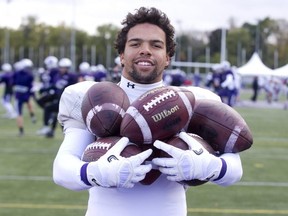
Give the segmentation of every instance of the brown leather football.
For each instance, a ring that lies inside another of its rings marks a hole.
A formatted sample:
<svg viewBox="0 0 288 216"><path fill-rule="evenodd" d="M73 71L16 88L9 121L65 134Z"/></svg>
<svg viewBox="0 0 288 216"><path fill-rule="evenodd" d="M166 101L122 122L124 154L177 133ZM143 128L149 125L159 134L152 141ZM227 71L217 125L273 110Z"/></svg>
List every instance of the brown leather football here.
<svg viewBox="0 0 288 216"><path fill-rule="evenodd" d="M203 138L208 143L212 146L214 150L220 153L235 153L243 151L250 148L253 142L252 134L250 129L243 117L233 108L222 102L213 100L204 99L200 99L195 101L194 113L188 126L186 131L190 133L196 134Z"/></svg>
<svg viewBox="0 0 288 216"><path fill-rule="evenodd" d="M83 99L82 104L81 110L83 119L89 131L98 137L115 136L119 135L120 131L120 126L124 115L126 111L130 104L129 99L124 90L120 88L117 84L108 81L96 83L88 89Z"/></svg>

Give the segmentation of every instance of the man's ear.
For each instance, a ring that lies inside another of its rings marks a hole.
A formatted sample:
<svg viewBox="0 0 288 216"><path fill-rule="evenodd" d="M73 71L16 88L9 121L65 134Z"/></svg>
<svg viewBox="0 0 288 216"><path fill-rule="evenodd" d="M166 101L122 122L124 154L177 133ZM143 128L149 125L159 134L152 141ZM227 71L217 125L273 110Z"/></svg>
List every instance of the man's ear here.
<svg viewBox="0 0 288 216"><path fill-rule="evenodd" d="M122 67L124 67L125 62L124 58L124 54L123 53L119 55L120 57L120 62Z"/></svg>
<svg viewBox="0 0 288 216"><path fill-rule="evenodd" d="M165 69L167 69L170 63L171 59L169 55L166 55L166 58Z"/></svg>

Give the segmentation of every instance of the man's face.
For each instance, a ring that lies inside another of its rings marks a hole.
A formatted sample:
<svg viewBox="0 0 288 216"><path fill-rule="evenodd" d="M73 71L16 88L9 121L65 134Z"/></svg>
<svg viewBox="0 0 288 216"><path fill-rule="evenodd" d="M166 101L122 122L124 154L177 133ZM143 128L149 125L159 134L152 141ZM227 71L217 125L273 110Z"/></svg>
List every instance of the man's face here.
<svg viewBox="0 0 288 216"><path fill-rule="evenodd" d="M162 80L163 71L169 64L170 59L166 51L166 37L164 31L156 25L145 23L139 24L130 29L128 33L124 52L120 56L121 62L124 66L122 73L124 77L133 81L139 83L145 84L158 82Z"/></svg>
<svg viewBox="0 0 288 216"><path fill-rule="evenodd" d="M59 70L61 74L67 73L69 68L63 67L59 67Z"/></svg>

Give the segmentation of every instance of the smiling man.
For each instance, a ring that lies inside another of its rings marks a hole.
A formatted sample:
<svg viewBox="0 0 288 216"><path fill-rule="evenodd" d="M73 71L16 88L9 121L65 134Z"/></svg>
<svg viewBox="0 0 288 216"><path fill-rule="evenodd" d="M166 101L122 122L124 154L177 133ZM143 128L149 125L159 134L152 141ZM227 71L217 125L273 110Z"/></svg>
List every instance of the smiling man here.
<svg viewBox="0 0 288 216"><path fill-rule="evenodd" d="M80 160L86 147L95 140L95 136L88 131L81 115L81 105L84 95L95 82L85 81L66 88L60 100L58 119L63 126L64 132L64 139L54 161L53 176L55 183L71 190L89 190L89 198L86 216L113 216L117 215L134 216L183 216L187 215L186 196L186 187L178 182L185 180L197 179L209 181L222 186L227 186L239 181L242 175L242 167L239 154L226 153L218 156L210 154L194 139L185 132L180 132L179 137L189 145L189 150L181 150L159 141L153 143L154 147L138 154L127 158L120 156L121 151L128 145L129 141L127 137L122 138L98 160L88 163ZM162 78L164 70L168 66L175 51L174 29L166 15L158 9L141 7L133 14L129 13L122 23L123 27L120 31L116 40L115 47L118 51L123 69L121 79L118 85L125 91L131 103L143 94L154 88L164 86ZM196 99L203 98L220 101L219 97L208 90L192 87L186 89L192 91ZM161 176L150 185L143 185L140 181L144 179L147 173L151 171L152 167L161 171ZM156 147L170 154L172 158L155 158L147 164L142 163L152 154ZM115 156L117 160L108 159Z"/></svg>
<svg viewBox="0 0 288 216"><path fill-rule="evenodd" d="M131 28L127 36L127 42L125 46L125 50L120 55L121 63L125 66L122 73L124 77L134 82L145 84L158 82L162 81L163 72L163 68L165 68L169 65L170 57L167 53L166 46L166 39L165 32L161 29L155 25L147 23L143 23ZM139 34L141 36L139 39Z"/></svg>

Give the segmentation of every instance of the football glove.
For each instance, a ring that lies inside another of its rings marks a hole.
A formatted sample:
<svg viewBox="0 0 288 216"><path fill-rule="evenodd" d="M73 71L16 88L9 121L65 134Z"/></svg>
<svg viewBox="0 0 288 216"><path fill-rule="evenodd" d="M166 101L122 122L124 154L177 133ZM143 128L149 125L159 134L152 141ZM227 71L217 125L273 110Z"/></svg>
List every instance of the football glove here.
<svg viewBox="0 0 288 216"><path fill-rule="evenodd" d="M179 181L196 179L208 181L209 180L215 180L219 176L222 166L222 162L220 158L215 156L211 154L196 140L185 132L180 132L179 137L188 144L190 150L183 150L173 146L157 140L153 143L155 147L162 150L166 152L173 157L169 158L155 158L151 161L156 165L159 166L159 169L162 173L167 175L167 179L173 181Z"/></svg>
<svg viewBox="0 0 288 216"><path fill-rule="evenodd" d="M123 137L110 149L102 156L100 157L98 161L90 162L87 166L87 179L89 183L93 186L112 187L117 187L130 188L134 186L138 182L144 179L146 174L153 168L151 164L144 165L143 163L151 154L153 150L149 149L136 155L126 158L119 155L123 150L129 143L129 138Z"/></svg>

